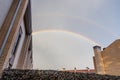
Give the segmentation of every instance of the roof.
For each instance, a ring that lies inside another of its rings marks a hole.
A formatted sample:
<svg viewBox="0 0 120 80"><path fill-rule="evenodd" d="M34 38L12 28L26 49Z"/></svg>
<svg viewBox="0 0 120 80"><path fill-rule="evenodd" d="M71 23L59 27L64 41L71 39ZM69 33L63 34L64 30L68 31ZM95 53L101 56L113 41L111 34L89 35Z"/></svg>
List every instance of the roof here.
<svg viewBox="0 0 120 80"><path fill-rule="evenodd" d="M95 73L95 70L93 69L83 69L81 70L63 70L65 71L70 72L74 72L87 73Z"/></svg>

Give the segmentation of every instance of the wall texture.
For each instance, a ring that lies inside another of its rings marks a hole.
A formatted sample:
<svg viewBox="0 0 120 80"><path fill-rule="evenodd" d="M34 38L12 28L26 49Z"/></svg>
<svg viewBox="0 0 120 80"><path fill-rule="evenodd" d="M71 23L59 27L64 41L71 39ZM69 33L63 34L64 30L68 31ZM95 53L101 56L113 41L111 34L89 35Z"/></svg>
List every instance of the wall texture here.
<svg viewBox="0 0 120 80"><path fill-rule="evenodd" d="M101 52L103 58L104 66L104 70L106 74L116 75L120 75L120 40L117 40L109 46L104 50Z"/></svg>
<svg viewBox="0 0 120 80"><path fill-rule="evenodd" d="M95 55L95 60L94 58L95 62L94 60L94 65L98 67L94 67L96 68L96 73L101 74L115 75L120 76L120 39L119 39L115 41L110 45L102 51L100 52L102 53L97 52L94 54L101 54L101 56L98 56L102 58L97 58L99 57ZM100 65L101 63L103 66L102 68ZM102 62L100 62L100 59L102 59ZM95 52L95 49L94 50Z"/></svg>

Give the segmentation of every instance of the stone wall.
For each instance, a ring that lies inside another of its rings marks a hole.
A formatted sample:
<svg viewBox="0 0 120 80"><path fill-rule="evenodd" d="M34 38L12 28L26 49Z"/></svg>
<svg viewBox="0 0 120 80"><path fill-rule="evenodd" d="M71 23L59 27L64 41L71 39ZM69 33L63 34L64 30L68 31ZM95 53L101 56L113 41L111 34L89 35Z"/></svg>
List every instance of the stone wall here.
<svg viewBox="0 0 120 80"><path fill-rule="evenodd" d="M115 41L109 46L102 51L98 51L98 53L94 47L94 51L95 53L94 60L94 65L96 69L96 73L101 74L115 75L120 76L120 39L119 39Z"/></svg>
<svg viewBox="0 0 120 80"><path fill-rule="evenodd" d="M101 52L103 59L104 64L104 68L105 74L115 75L119 75L120 77L120 40L117 40L109 46L104 50Z"/></svg>

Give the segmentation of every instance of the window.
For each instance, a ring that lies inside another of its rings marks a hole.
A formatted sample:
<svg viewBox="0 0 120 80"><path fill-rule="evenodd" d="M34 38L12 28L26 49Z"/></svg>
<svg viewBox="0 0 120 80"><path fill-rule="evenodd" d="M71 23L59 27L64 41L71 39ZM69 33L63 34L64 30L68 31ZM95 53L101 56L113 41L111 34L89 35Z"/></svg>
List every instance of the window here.
<svg viewBox="0 0 120 80"><path fill-rule="evenodd" d="M7 68L12 68L12 64L13 65L16 52L18 46L22 35L22 28L20 27L18 35L15 42L14 46L12 50L12 55L9 59L9 67Z"/></svg>

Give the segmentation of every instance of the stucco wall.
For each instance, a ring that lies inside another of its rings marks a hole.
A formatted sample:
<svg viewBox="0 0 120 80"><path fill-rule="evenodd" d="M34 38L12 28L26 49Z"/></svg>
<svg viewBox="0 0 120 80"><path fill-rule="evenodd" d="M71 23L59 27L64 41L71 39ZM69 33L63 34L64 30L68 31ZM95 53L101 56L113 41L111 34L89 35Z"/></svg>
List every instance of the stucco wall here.
<svg viewBox="0 0 120 80"><path fill-rule="evenodd" d="M11 5L13 1L14 0L0 0L0 29L1 27L3 22L8 12Z"/></svg>

